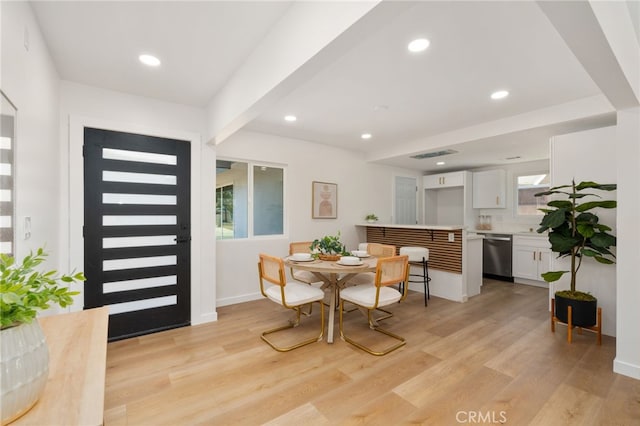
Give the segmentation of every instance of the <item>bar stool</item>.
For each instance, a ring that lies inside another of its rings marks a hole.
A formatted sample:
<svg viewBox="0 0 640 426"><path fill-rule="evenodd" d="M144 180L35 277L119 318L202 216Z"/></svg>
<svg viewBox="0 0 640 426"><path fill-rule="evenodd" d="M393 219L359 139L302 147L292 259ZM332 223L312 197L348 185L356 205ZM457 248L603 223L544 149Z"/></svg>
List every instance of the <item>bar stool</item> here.
<svg viewBox="0 0 640 426"><path fill-rule="evenodd" d="M424 284L425 306L427 306L427 301L430 297L429 286L431 279L428 274L428 269L429 249L422 247L401 247L399 251L400 255L408 255L409 259L409 267L414 266L420 266L422 269L422 273L410 273L408 282L420 282ZM411 277L420 277L420 280L412 280Z"/></svg>

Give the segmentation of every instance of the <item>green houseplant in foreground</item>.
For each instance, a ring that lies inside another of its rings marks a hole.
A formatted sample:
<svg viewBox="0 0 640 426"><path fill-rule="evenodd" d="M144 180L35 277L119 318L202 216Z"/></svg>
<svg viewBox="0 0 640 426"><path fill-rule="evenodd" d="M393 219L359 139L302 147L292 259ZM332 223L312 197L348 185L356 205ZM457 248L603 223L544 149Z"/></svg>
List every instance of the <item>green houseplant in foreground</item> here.
<svg viewBox="0 0 640 426"><path fill-rule="evenodd" d="M616 237L610 234L611 227L601 223L593 209L600 208L612 209L617 207L616 200L601 200L578 202L586 196L602 198L593 191L613 191L617 189L617 184L600 184L589 181L584 181L577 184L573 180L571 185L556 186L535 196L540 196L556 194L562 195L564 199L555 199L546 203L549 208L539 209L545 213L537 233L549 231L549 241L553 252L558 253L558 258L570 258L570 270L545 272L541 277L548 283L559 280L566 273L570 274L570 290L556 292L556 315L562 322L567 322L567 308L564 304L566 300L586 302L590 311L583 316L577 311L584 304L569 302L573 311L573 325L593 326L596 321L596 298L589 294L576 290L577 274L584 259L589 257L602 264L614 264L615 255L609 250L616 245Z"/></svg>
<svg viewBox="0 0 640 426"><path fill-rule="evenodd" d="M72 297L79 293L68 289L68 285L77 281L84 281L85 277L81 272L70 275L57 275L56 271L40 272L35 269L46 259L47 254L41 247L35 254L31 253L23 259L22 263L16 263L14 258L5 254L0 254L0 338L2 342L2 351L0 351L0 370L2 374L2 382L0 388L0 424L7 424L24 414L36 403L43 391L47 380L49 359L47 346L45 337L36 318L37 311L49 308L51 304L57 304L64 308L73 302Z"/></svg>
<svg viewBox="0 0 640 426"><path fill-rule="evenodd" d="M44 310L50 307L51 302L62 307L70 305L73 301L72 296L79 294L79 292L69 290L68 285L73 282L86 280L82 272L71 275L58 276L56 271L41 272L34 270L46 259L47 253L40 247L35 254L31 253L24 258L21 264L16 264L15 259L5 254L0 254L0 311L1 315L0 326L3 329L24 323L31 323L36 316L38 310Z"/></svg>

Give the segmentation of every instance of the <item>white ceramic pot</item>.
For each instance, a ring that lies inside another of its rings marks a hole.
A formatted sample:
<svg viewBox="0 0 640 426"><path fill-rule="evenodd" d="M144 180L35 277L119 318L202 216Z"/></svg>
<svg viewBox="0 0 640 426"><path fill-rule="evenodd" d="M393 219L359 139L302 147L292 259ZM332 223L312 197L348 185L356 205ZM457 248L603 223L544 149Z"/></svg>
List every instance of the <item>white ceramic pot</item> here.
<svg viewBox="0 0 640 426"><path fill-rule="evenodd" d="M23 324L0 331L1 344L0 349L1 400L1 424L7 424L21 416L34 406L43 392L48 377L49 355L45 337L39 324L36 320L29 324Z"/></svg>

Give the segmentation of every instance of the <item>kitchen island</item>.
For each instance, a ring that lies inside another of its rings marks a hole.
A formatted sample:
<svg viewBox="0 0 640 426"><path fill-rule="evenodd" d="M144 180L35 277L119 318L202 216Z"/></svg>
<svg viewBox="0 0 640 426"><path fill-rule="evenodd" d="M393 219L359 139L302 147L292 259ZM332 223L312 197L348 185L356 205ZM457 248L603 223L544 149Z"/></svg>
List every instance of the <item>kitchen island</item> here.
<svg viewBox="0 0 640 426"><path fill-rule="evenodd" d="M360 240L368 242L395 245L397 250L404 246L414 246L425 247L429 249L429 274L432 280L430 284L430 294L458 302L466 302L468 298L479 294L482 283L482 236L475 233L466 232L465 226L401 225L372 223L356 224ZM410 289L423 292L422 286L417 283L411 283Z"/></svg>

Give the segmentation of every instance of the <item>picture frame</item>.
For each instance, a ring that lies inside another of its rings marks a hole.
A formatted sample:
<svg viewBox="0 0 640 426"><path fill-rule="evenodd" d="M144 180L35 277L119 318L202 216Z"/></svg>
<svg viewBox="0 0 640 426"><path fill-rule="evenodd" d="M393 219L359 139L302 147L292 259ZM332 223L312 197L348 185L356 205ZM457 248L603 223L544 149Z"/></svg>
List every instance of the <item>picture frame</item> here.
<svg viewBox="0 0 640 426"><path fill-rule="evenodd" d="M312 184L312 219L337 219L338 200L337 193L338 188L336 183L313 181Z"/></svg>

